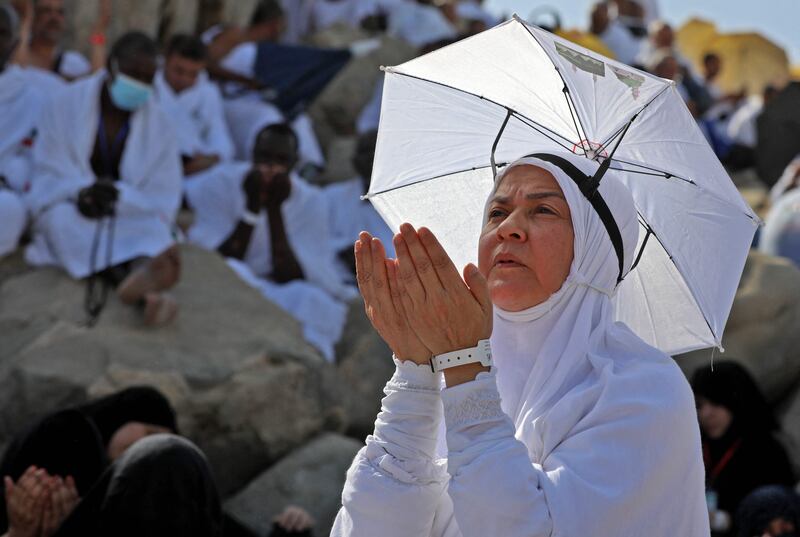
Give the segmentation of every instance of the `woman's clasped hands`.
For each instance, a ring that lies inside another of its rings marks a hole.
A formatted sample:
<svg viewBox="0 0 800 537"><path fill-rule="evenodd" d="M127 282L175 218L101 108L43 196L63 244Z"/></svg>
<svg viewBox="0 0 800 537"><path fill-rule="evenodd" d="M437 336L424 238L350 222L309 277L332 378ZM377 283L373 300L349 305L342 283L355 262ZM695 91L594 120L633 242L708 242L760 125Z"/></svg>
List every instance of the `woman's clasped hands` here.
<svg viewBox="0 0 800 537"><path fill-rule="evenodd" d="M410 360L419 364L427 364L431 356L475 346L480 340L489 338L492 330L492 306L485 278L474 264L468 264L464 269L462 278L452 261L432 232L423 226L417 231L409 224L403 224L393 240L398 259L387 259L382 242L363 231L355 245L357 279L365 305L367 315L375 328L400 360Z"/></svg>

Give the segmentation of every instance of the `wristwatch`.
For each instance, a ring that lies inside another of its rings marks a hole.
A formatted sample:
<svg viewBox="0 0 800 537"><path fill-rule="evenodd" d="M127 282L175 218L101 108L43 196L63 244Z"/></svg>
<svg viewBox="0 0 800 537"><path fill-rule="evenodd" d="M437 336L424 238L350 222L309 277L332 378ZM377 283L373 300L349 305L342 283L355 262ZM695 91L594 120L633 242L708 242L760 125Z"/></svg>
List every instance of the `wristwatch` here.
<svg viewBox="0 0 800 537"><path fill-rule="evenodd" d="M472 363L479 363L486 367L492 366L492 360L490 343L488 339L484 339L479 341L475 347L467 348L433 356L430 360L431 368L433 372L438 372L449 368Z"/></svg>

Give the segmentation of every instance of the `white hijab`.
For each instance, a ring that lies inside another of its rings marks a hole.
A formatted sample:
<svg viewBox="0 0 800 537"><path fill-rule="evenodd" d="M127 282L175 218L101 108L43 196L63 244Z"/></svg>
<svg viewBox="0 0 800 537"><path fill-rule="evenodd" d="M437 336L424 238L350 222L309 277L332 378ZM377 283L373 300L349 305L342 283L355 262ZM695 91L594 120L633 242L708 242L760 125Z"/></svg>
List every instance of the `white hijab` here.
<svg viewBox="0 0 800 537"><path fill-rule="evenodd" d="M671 358L644 342L623 324L614 322L613 297L619 273L619 261L604 224L572 179L557 166L535 158L525 158L510 164L496 179L495 190L511 167L531 164L549 171L559 184L569 205L574 232L574 257L569 275L560 290L543 303L519 312L507 312L495 307L492 346L503 409L515 424L516 438L525 444L532 462L550 476L541 482L559 535L613 534L634 535L667 512L683 512L689 525L704 526L703 471L694 406L688 384ZM637 212L630 192L609 170L598 190L612 213L623 239L623 276L630 270L638 239ZM558 152L586 174L592 176L598 165L580 156Z"/></svg>

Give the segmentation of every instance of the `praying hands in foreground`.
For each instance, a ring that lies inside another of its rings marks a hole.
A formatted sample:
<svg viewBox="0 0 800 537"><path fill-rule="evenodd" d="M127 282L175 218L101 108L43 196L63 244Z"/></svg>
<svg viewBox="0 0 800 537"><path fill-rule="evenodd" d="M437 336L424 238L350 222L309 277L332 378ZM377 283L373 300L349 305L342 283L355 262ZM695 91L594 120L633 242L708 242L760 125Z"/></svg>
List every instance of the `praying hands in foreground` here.
<svg viewBox="0 0 800 537"><path fill-rule="evenodd" d="M65 479L55 476L50 476L45 470L31 466L15 483L8 475L4 479L9 526L8 531L3 537L49 537L55 533L61 524L69 515L80 500L74 480L70 475Z"/></svg>
<svg viewBox="0 0 800 537"><path fill-rule="evenodd" d="M431 231L423 227L417 231L409 224L403 224L393 240L398 259L387 259L382 242L363 231L355 245L357 278L368 318L399 360L427 364L432 356L476 346L479 341L490 337L492 329L492 305L485 278L474 264L468 264L464 269L462 278L452 261ZM477 362L447 369L444 374L448 387L474 380L477 374L488 369Z"/></svg>

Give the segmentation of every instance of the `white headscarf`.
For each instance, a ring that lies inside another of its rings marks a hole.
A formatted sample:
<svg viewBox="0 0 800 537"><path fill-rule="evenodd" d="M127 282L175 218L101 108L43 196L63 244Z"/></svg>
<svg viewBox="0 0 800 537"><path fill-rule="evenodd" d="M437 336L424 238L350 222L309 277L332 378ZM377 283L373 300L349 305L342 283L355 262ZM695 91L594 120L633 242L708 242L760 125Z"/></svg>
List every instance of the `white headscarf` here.
<svg viewBox="0 0 800 537"><path fill-rule="evenodd" d="M503 410L515 422L516 438L526 445L531 460L551 476L542 482L552 517L563 535L607 534L623 527L634 532L647 527L648 519L658 518L657 509L671 505L670 512L685 512L688 519L704 524L703 471L694 406L688 385L671 358L644 342L623 324L614 322L613 297L620 269L618 257L603 222L573 180L556 165L534 158L523 158L504 169L495 182L495 190L511 168L527 164L545 169L555 177L569 204L574 233L574 257L569 274L561 288L545 302L520 312L508 312L495 307L493 332L491 340ZM609 171L600 183L599 192L612 213L623 241L623 276L630 270L638 239L637 213L630 191ZM592 176L598 164L572 154L557 152L586 174ZM668 464L647 462L668 460Z"/></svg>

